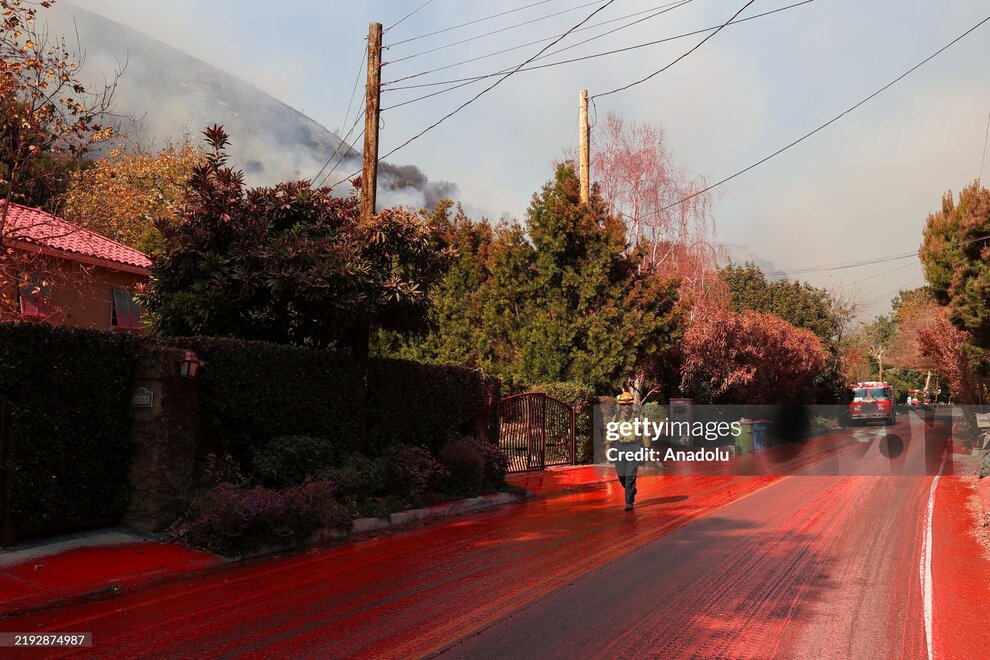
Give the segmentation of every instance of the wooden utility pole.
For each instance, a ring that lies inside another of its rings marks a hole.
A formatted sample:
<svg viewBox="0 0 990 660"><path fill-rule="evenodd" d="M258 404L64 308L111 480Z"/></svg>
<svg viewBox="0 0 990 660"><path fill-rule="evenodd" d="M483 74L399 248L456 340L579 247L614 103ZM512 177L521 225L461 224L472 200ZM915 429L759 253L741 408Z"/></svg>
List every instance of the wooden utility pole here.
<svg viewBox="0 0 990 660"><path fill-rule="evenodd" d="M382 24L375 22L369 23L365 124L362 177L361 182L361 222L366 224L370 222L376 210L376 197L378 158L378 143L381 87L380 83L382 36Z"/></svg>
<svg viewBox="0 0 990 660"><path fill-rule="evenodd" d="M580 199L583 204L589 203L590 199L590 132L588 120L588 93L587 89L581 89L579 95L580 139L580 154L579 158L580 176Z"/></svg>

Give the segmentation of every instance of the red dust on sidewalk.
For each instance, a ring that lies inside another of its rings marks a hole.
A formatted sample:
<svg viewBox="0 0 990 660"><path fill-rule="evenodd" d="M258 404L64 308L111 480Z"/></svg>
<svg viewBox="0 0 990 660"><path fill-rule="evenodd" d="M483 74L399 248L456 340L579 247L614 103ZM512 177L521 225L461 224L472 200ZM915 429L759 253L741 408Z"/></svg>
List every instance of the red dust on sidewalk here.
<svg viewBox="0 0 990 660"><path fill-rule="evenodd" d="M34 609L58 603L72 602L101 592L128 590L169 578L218 565L222 561L209 554L193 550L174 544L157 541L140 541L121 545L102 545L87 547L76 547L45 556L33 556L17 563L0 565L0 616Z"/></svg>
<svg viewBox="0 0 990 660"><path fill-rule="evenodd" d="M983 522L977 516L985 516L990 509L990 478L963 477L951 476L942 478L936 494L933 525L934 538L932 563L933 603L933 648L935 657L954 658L970 658L985 657L990 643L990 635L985 624L990 618L990 562L987 549L977 537Z"/></svg>

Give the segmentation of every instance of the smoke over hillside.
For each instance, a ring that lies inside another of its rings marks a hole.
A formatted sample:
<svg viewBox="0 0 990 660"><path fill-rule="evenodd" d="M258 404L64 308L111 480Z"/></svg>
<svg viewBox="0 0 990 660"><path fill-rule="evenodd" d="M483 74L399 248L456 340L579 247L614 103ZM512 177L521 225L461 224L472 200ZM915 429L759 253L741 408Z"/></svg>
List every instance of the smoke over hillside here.
<svg viewBox="0 0 990 660"><path fill-rule="evenodd" d="M222 124L230 135L231 164L243 170L251 185L270 185L280 181L314 178L340 143L338 136L318 123L266 93L221 70L124 25L62 1L39 16L53 35L74 35L66 40L74 46L76 30L86 59L81 76L99 85L115 71L125 68L115 95L114 112L138 119L135 129L128 129L143 146L154 149L167 139L179 139L185 134L196 136L209 124ZM378 197L382 206L402 205L431 208L441 199L458 195L454 183L432 181L414 165L397 166L383 162L380 168ZM348 155L327 182L332 184L360 167L359 153L343 145L339 150ZM338 194L348 194L350 190L346 183L337 188Z"/></svg>

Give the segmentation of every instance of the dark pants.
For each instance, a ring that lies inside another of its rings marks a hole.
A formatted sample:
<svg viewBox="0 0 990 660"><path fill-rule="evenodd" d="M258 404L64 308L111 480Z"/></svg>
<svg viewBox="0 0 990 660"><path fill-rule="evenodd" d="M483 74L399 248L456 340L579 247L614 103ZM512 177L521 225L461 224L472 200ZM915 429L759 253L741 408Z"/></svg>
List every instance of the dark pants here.
<svg viewBox="0 0 990 660"><path fill-rule="evenodd" d="M623 487L625 492L625 502L628 506L634 504L635 497L637 493L636 485L639 462L623 457L624 452L634 452L643 447L642 443L638 441L627 443L617 443L613 445L620 453L615 462L615 467L618 480Z"/></svg>

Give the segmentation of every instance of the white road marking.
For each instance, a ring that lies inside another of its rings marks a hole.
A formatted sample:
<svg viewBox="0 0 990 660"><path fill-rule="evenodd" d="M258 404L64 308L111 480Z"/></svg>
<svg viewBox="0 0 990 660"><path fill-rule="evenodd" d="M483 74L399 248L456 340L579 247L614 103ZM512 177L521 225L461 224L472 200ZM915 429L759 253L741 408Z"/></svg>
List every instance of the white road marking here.
<svg viewBox="0 0 990 660"><path fill-rule="evenodd" d="M920 560L920 574L923 591L923 601L925 626L927 646L927 655L929 660L933 660L932 617L932 601L933 597L932 580L932 549L933 537L932 530L935 496L938 483L944 469L946 457L944 455L941 465L931 484L929 497L925 520L925 537Z"/></svg>

